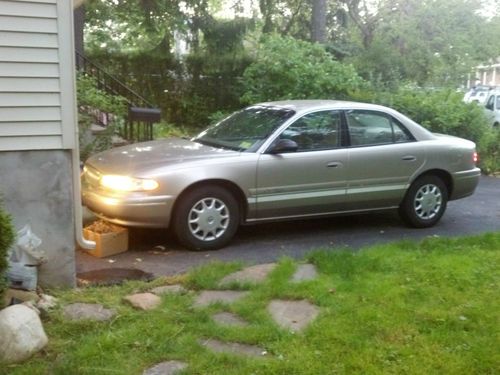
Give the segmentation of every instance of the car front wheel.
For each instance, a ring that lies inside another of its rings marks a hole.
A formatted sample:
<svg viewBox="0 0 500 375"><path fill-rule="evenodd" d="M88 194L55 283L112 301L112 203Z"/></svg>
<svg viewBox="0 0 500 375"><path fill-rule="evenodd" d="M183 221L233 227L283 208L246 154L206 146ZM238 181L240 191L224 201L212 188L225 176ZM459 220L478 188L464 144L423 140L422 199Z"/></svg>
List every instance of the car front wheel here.
<svg viewBox="0 0 500 375"><path fill-rule="evenodd" d="M437 176L427 175L419 178L411 185L400 207L400 214L406 223L414 227L421 228L431 227L439 221L446 209L448 198L448 192L446 187L442 180Z"/></svg>
<svg viewBox="0 0 500 375"><path fill-rule="evenodd" d="M188 249L195 250L211 250L220 248L228 244L234 235L238 227L239 221L239 209L238 202L230 192L223 188L218 186L208 186L194 189L181 196L172 219L174 232L179 242Z"/></svg>

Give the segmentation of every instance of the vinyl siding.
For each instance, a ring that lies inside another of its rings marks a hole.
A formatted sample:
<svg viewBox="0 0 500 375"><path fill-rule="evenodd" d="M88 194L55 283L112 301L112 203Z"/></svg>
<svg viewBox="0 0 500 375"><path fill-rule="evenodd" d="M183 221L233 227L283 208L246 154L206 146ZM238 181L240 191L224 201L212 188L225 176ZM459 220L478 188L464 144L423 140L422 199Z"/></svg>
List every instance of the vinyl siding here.
<svg viewBox="0 0 500 375"><path fill-rule="evenodd" d="M76 128L75 113L74 60L71 0L0 0L0 151L55 149L71 149L76 147L74 137Z"/></svg>

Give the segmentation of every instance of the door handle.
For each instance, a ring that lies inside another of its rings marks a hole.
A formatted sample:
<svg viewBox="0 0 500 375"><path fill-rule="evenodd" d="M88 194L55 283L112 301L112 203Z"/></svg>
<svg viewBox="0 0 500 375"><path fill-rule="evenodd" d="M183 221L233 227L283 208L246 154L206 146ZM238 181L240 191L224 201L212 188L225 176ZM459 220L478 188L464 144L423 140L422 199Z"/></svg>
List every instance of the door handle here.
<svg viewBox="0 0 500 375"><path fill-rule="evenodd" d="M417 158L415 156L411 155L409 155L402 157L402 160L405 161L415 161Z"/></svg>
<svg viewBox="0 0 500 375"><path fill-rule="evenodd" d="M330 168L334 168L341 167L343 164L340 162L329 162L328 164L327 162L327 167Z"/></svg>

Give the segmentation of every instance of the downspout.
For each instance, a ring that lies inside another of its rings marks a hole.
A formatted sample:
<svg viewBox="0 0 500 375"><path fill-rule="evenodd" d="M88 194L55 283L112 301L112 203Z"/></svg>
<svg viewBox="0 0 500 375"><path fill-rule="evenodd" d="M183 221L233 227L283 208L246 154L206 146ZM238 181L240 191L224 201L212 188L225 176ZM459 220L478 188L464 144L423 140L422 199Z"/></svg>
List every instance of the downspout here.
<svg viewBox="0 0 500 375"><path fill-rule="evenodd" d="M80 153L79 150L79 134L76 93L76 77L73 73L73 91L76 95L73 95L73 105L74 111L73 111L74 135L74 147L72 150L72 166L74 214L75 232L76 240L79 246L84 249L91 250L95 248L96 242L87 240L83 236L83 211L81 201ZM72 59L72 66L76 69L74 47L71 55ZM79 0L75 0L73 3L74 8L80 6L83 1ZM72 29L73 31L73 17L71 17Z"/></svg>
<svg viewBox="0 0 500 375"><path fill-rule="evenodd" d="M73 191L74 211L75 233L77 242L80 247L84 249L90 250L95 248L96 244L94 241L90 241L85 239L82 232L83 226L83 211L81 201L81 191L80 168L80 163L78 141L78 126L76 126L75 137L76 147L72 151L73 179Z"/></svg>

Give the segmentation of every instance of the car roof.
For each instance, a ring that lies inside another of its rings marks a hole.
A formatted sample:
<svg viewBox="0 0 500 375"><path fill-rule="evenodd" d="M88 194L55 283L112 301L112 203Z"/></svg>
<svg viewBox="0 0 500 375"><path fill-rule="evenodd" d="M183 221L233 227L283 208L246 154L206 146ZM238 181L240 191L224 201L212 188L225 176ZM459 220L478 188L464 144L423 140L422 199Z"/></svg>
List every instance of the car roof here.
<svg viewBox="0 0 500 375"><path fill-rule="evenodd" d="M279 107L290 109L296 112L301 112L325 109L361 109L380 110L392 112L394 110L390 108L375 104L338 100L290 100L266 102L257 104L257 105Z"/></svg>

